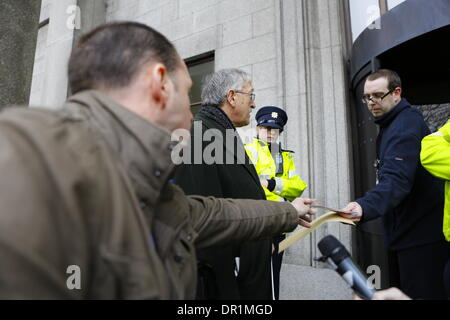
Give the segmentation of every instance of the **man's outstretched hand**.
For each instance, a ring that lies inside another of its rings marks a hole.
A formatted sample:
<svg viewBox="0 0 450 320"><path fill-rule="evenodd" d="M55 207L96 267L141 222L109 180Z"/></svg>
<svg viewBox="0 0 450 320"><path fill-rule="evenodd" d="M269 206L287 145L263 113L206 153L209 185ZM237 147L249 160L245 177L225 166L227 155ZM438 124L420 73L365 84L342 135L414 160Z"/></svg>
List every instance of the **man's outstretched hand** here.
<svg viewBox="0 0 450 320"><path fill-rule="evenodd" d="M340 212L338 212L338 214L345 218L347 218L355 222L359 222L362 218L363 212L362 207L356 202L351 202L341 210L343 211L347 211L355 213L353 214L347 214Z"/></svg>
<svg viewBox="0 0 450 320"><path fill-rule="evenodd" d="M311 215L315 215L317 211L314 209L312 209L308 206L312 204L317 200L301 198L296 198L295 200L290 203L296 208L296 209L299 215L299 222L298 224L304 227L309 228L311 227L311 224L312 220Z"/></svg>

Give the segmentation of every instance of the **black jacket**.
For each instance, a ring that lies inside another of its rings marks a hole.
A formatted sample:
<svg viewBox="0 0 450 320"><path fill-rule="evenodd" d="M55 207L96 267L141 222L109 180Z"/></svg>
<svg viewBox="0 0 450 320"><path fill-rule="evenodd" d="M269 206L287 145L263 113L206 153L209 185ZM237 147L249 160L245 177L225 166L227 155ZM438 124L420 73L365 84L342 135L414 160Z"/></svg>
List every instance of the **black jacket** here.
<svg viewBox="0 0 450 320"><path fill-rule="evenodd" d="M247 156L243 144L230 120L219 108L209 107L203 107L196 117L191 133L191 150L195 150L197 142L197 156L200 150L208 155L213 142L220 148L221 154L217 149L215 154L222 164L211 164L201 163L183 164L177 170L175 181L187 194L239 199L266 199L259 178L253 165ZM270 259L271 255L271 238L258 241L223 247L198 250L198 257L200 265L211 265L216 284L211 283L211 277L199 274L199 281L204 282L199 284L199 298L216 299L271 299L272 290L271 285ZM217 129L211 142L202 142L201 136L207 129ZM236 277L234 265L235 257L240 257L240 268L238 277ZM191 161L200 160L191 152ZM218 290L218 296L214 292L214 285ZM227 137L227 128L228 132L228 142L222 137Z"/></svg>
<svg viewBox="0 0 450 320"><path fill-rule="evenodd" d="M399 250L443 240L442 228L444 197L444 186L443 182L429 174L421 165L420 160L421 140L430 133L421 113L411 105L403 98L400 103L384 116L376 118L376 123L381 128L377 140L377 171L378 183L376 187L366 193L364 197L356 200L363 208L363 218L362 222L371 220L382 216L386 243L390 250Z"/></svg>

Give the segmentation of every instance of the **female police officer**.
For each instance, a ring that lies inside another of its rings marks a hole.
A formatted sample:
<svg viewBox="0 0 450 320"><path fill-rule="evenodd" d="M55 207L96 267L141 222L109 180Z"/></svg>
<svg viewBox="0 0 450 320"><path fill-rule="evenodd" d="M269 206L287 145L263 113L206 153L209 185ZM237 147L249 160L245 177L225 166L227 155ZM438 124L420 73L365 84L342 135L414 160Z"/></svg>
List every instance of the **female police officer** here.
<svg viewBox="0 0 450 320"><path fill-rule="evenodd" d="M291 201L300 196L307 187L306 183L300 179L293 160L292 151L282 149L278 139L286 124L288 119L286 112L280 108L272 106L268 106L260 109L256 114L257 126L257 136L252 143L245 145L246 151L250 159L255 166L258 175L266 195L267 200L276 201ZM273 281L274 295L277 301L279 297L279 280L282 261L283 253L278 254L278 244L285 238L284 234L273 239L275 250L272 256Z"/></svg>

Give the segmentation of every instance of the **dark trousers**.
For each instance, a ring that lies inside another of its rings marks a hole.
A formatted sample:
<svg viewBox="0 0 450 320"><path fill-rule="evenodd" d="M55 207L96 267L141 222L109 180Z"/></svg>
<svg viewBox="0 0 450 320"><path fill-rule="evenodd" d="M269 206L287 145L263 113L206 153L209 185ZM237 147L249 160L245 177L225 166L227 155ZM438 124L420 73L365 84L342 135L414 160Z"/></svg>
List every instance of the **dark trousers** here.
<svg viewBox="0 0 450 320"><path fill-rule="evenodd" d="M446 267L444 273L444 280L447 296L447 297L450 301L450 259L448 259L446 265Z"/></svg>
<svg viewBox="0 0 450 320"><path fill-rule="evenodd" d="M273 288L275 297L275 300L279 300L280 275L283 257L284 252L280 253L278 253L279 243L285 239L286 237L285 235L281 235L281 236L273 238L273 242L275 250L274 251L272 255L272 261L273 283Z"/></svg>
<svg viewBox="0 0 450 320"><path fill-rule="evenodd" d="M197 251L197 256L199 263L196 300L272 300L271 272L271 239L265 239L251 242L246 242L239 245L233 245L203 249ZM236 277L236 273L235 257L240 257L239 273Z"/></svg>
<svg viewBox="0 0 450 320"><path fill-rule="evenodd" d="M395 270L397 268L400 289L413 299L436 300L442 300L448 298L445 288L450 276L450 266L448 266L450 257L450 243L446 242L439 242L430 244L392 252L390 256L390 275L392 279L396 279ZM394 281L391 285L397 285Z"/></svg>

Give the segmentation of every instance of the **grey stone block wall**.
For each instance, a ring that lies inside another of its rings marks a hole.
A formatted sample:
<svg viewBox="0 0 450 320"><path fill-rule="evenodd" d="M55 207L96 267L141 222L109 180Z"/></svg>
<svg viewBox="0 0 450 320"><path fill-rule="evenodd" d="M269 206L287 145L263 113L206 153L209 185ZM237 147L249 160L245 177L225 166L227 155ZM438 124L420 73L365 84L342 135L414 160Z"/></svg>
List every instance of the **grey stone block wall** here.
<svg viewBox="0 0 450 320"><path fill-rule="evenodd" d="M431 132L435 132L440 129L444 125L445 125L450 118L450 104L437 104L433 105L428 105L416 106L422 113L424 117L425 121L430 129Z"/></svg>
<svg viewBox="0 0 450 320"><path fill-rule="evenodd" d="M1 23L0 36L0 108L4 106L13 104L20 105L28 104L31 84L39 19L41 1L30 1L2 0L0 3L0 19Z"/></svg>
<svg viewBox="0 0 450 320"><path fill-rule="evenodd" d="M302 176L309 184L306 194L329 206L341 207L351 200L350 160L351 154L348 132L349 120L347 112L347 104L344 56L345 56L345 31L342 26L343 13L342 2L335 0L285 0L279 2L279 32L277 32L278 64L278 95L290 117L285 138L288 146L297 152L295 158ZM287 251L284 260L281 298L286 299L308 298L306 299L351 298L345 284L337 279L315 262L314 258L320 256L316 245L325 235L334 234L351 252L351 228L340 224L332 223L322 227Z"/></svg>
<svg viewBox="0 0 450 320"><path fill-rule="evenodd" d="M43 0L40 21L44 21L49 17L49 24L39 30L37 49L33 74L33 80L30 101L30 105L34 107L40 107L57 108L61 107L67 97L68 89L67 64L71 53L74 36L74 32L79 25L79 18L77 0Z"/></svg>

